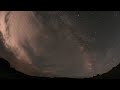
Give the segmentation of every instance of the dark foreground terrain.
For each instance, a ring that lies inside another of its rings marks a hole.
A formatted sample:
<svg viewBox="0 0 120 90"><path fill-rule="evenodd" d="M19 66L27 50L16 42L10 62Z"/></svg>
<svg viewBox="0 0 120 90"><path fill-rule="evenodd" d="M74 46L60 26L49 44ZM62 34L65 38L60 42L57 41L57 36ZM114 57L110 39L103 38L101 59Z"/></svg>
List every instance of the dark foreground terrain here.
<svg viewBox="0 0 120 90"><path fill-rule="evenodd" d="M29 76L19 72L12 68L10 68L10 66L8 62L1 58L0 59L0 79L51 79L51 78L39 77L35 77ZM118 67L115 67L110 71L109 72L102 75L98 75L92 78L95 79L120 79L120 65L116 66ZM69 79L67 78L52 78L54 79Z"/></svg>

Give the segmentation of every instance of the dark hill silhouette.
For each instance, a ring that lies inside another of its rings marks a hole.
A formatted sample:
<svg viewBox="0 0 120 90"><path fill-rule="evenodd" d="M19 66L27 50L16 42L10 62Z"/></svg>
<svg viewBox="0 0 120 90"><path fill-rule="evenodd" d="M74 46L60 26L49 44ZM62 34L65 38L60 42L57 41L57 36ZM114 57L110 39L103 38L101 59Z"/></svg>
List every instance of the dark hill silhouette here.
<svg viewBox="0 0 120 90"><path fill-rule="evenodd" d="M10 68L10 64L5 60L1 58L0 59L0 79L50 79L52 78L39 77L35 77L27 75L24 74L20 72L15 70L14 68ZM110 71L107 73L100 75L96 75L98 76L93 77L93 79L120 79L120 63L119 65L115 67ZM59 78L62 79L68 79L66 78ZM58 77L57 79L59 79Z"/></svg>
<svg viewBox="0 0 120 90"><path fill-rule="evenodd" d="M26 75L18 71L17 71L13 68L11 68L9 63L5 60L1 58L0 59L0 79L29 79L27 78L32 79L36 78L38 77L34 77Z"/></svg>
<svg viewBox="0 0 120 90"><path fill-rule="evenodd" d="M95 76L95 77L92 78L97 79L120 79L120 64L118 65L108 72L104 74Z"/></svg>
<svg viewBox="0 0 120 90"><path fill-rule="evenodd" d="M10 79L11 78L20 78L25 77L27 76L23 74L16 71L15 69L11 68L10 69L10 64L5 60L1 58L0 61L0 79L6 78Z"/></svg>

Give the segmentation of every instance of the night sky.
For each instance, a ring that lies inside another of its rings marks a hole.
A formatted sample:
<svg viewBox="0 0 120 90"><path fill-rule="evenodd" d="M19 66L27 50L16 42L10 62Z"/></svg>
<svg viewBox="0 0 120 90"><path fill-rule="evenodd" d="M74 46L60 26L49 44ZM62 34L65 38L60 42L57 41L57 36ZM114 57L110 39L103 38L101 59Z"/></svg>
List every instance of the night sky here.
<svg viewBox="0 0 120 90"><path fill-rule="evenodd" d="M120 49L120 38L119 40L120 32L120 11L20 11L1 11L0 14L0 57L4 58L10 63L11 67L15 68L15 69L28 75L36 76L59 77L67 77L78 78L91 77L108 72L109 71L120 63L120 55L119 57Z"/></svg>

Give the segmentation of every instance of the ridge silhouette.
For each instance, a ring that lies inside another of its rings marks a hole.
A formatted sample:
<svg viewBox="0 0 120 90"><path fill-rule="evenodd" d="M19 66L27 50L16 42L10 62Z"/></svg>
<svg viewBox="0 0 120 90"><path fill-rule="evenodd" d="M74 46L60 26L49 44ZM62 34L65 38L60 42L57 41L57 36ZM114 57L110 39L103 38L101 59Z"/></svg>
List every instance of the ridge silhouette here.
<svg viewBox="0 0 120 90"><path fill-rule="evenodd" d="M10 67L10 65L7 61L2 58L0 58L0 79L52 79L50 78L42 77L38 77L26 75L20 72L15 70L15 69ZM95 77L89 79L120 79L120 64L115 67L110 71L101 75L93 76ZM55 79L68 79L66 78L52 78Z"/></svg>
<svg viewBox="0 0 120 90"><path fill-rule="evenodd" d="M5 60L1 58L0 59L0 79L9 78L7 79L14 78L21 78L27 76L23 74L22 76L22 73L17 72L15 69L11 68L9 63Z"/></svg>
<svg viewBox="0 0 120 90"><path fill-rule="evenodd" d="M112 68L113 69L108 72L101 75L98 75L92 78L97 79L120 79L120 62L116 67Z"/></svg>
<svg viewBox="0 0 120 90"><path fill-rule="evenodd" d="M9 62L2 58L0 58L0 79L49 79L44 77L40 77L30 76L15 70L14 68L11 68Z"/></svg>

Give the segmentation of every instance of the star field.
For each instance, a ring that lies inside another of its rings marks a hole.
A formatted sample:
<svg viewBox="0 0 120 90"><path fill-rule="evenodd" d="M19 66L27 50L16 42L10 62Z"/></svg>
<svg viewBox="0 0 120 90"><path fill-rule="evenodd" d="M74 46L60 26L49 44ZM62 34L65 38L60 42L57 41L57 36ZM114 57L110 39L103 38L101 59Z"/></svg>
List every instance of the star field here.
<svg viewBox="0 0 120 90"><path fill-rule="evenodd" d="M0 32L2 36L0 45L1 44L5 45L0 48L0 50L5 51L2 55L0 51L0 56L7 57L7 59L13 67L17 70L29 75L39 76L60 77L83 77L81 78L88 77L92 77L98 74L102 74L107 72L120 63L120 59L119 54L120 46L120 42L119 38L120 34L119 28L120 30L120 18L119 11L28 11L13 11L9 12L5 11L6 12L0 12ZM7 55L4 53L10 53ZM8 55L12 53L12 56Z"/></svg>

